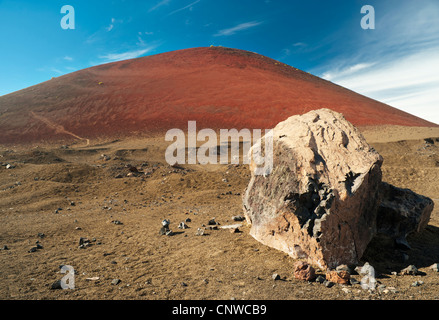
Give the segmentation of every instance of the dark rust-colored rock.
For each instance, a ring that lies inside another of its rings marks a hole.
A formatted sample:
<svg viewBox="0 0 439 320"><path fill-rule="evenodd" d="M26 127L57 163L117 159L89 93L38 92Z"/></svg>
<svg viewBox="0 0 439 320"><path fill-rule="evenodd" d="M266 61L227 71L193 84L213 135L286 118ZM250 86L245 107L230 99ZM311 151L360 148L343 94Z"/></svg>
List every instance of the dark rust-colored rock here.
<svg viewBox="0 0 439 320"><path fill-rule="evenodd" d="M300 261L295 264L294 271L294 277L297 279L307 281L311 281L315 279L316 277L315 269L311 266L303 261Z"/></svg>
<svg viewBox="0 0 439 320"><path fill-rule="evenodd" d="M350 276L349 272L345 271L337 271L333 270L326 273L326 280L336 283L341 284L349 284Z"/></svg>

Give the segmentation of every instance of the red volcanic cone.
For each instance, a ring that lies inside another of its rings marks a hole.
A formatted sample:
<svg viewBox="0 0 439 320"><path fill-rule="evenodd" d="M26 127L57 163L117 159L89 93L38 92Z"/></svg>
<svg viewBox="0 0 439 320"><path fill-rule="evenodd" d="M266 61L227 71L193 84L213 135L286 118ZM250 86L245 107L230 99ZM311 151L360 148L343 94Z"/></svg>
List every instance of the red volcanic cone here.
<svg viewBox="0 0 439 320"><path fill-rule="evenodd" d="M271 128L292 115L301 114L313 109L327 108L343 113L348 120L357 126L368 125L438 126L429 122L274 60L255 53L235 49L214 47L187 49L102 65L82 70L0 97L0 143L51 141L63 139L86 139L123 136L142 133L148 134L163 133L172 128L187 128L187 120L197 120L197 128L261 128Z"/></svg>

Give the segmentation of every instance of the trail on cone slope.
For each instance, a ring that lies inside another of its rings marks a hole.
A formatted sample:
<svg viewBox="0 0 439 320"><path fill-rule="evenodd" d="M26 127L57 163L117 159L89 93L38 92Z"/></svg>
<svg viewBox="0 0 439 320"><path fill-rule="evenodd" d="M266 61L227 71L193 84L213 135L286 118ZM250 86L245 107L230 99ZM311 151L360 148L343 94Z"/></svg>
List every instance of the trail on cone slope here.
<svg viewBox="0 0 439 320"><path fill-rule="evenodd" d="M49 127L55 130L56 133L62 134L66 134L72 136L77 139L86 141L86 146L89 146L90 142L90 140L86 138L83 138L67 130L61 125L54 123L47 118L43 116L35 114L35 112L31 111L30 114L36 119L41 121L47 125Z"/></svg>

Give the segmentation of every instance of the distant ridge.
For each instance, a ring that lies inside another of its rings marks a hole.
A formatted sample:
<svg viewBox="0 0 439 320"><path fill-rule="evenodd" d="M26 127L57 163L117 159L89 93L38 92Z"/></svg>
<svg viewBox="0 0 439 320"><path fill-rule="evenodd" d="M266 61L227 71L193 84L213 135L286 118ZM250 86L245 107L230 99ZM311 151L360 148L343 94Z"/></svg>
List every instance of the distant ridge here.
<svg viewBox="0 0 439 320"><path fill-rule="evenodd" d="M0 97L0 144L45 142L74 139L88 140L93 138L127 136L137 134L161 134L172 128L187 128L187 120L196 120L198 128L271 128L292 115L301 114L313 109L328 108L343 113L348 120L357 126L386 125L437 127L434 123L429 122L267 57L247 51L221 47L183 49L181 50L140 58L101 65L74 72L16 92Z"/></svg>

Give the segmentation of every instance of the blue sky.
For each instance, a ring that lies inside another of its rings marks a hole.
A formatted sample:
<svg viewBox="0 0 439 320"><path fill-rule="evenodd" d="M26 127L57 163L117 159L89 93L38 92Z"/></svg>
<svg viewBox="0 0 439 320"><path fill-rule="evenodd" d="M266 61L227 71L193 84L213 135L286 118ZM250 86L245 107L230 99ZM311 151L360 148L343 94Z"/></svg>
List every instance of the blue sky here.
<svg viewBox="0 0 439 320"><path fill-rule="evenodd" d="M334 0L330 1L256 0L151 0L144 1L128 0L99 1L95 0L38 0L0 0L0 96L77 70L105 63L186 48L219 45L253 51L281 61L433 122L439 123L439 0ZM363 5L372 5L375 10L375 29L364 30L359 23L364 15L360 12ZM71 5L75 10L75 30L64 30L59 23L65 14L60 12L63 5Z"/></svg>

